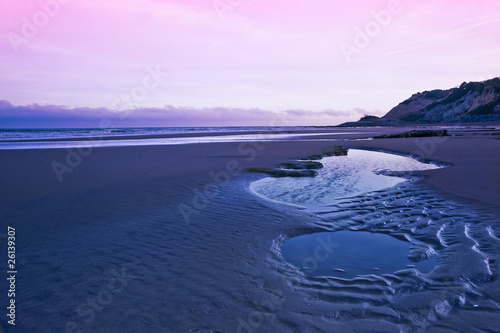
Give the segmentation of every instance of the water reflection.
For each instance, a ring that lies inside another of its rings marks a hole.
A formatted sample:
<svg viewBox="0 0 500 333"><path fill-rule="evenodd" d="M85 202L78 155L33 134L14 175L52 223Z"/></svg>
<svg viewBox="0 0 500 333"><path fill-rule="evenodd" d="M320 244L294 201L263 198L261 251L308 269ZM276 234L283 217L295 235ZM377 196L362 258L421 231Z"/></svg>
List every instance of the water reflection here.
<svg viewBox="0 0 500 333"><path fill-rule="evenodd" d="M379 274L391 274L402 269L415 268L424 273L429 273L438 261L433 257L418 262L410 260L408 256L411 247L409 243L384 234L356 231L340 231L338 232L326 232L303 235L289 239L282 246L282 254L287 261L299 268L308 276L332 276L350 279L360 275Z"/></svg>
<svg viewBox="0 0 500 333"><path fill-rule="evenodd" d="M389 171L409 171L437 169L438 165L423 163L409 157L379 152L351 149L347 156L339 156L325 157L320 161L324 166L315 177L299 178L265 178L252 183L250 188L258 194L270 199L286 203L307 206L313 206L331 203L335 199L351 196L367 192L385 189L406 181L405 178L384 175L380 172Z"/></svg>

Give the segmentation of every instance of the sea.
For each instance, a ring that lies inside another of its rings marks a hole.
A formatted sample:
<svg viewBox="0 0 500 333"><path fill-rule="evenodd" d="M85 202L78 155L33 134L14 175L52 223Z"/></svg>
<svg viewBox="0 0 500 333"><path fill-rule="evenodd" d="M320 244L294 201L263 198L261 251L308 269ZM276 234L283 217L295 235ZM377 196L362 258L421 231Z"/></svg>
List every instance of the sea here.
<svg viewBox="0 0 500 333"><path fill-rule="evenodd" d="M285 127L256 126L244 127L155 127L125 128L63 128L41 129L0 129L0 149L40 149L65 148L127 146L146 145L169 145L218 142L232 142L256 140L262 141L271 140L279 140L312 136L334 134L329 127L329 132L325 132L326 127L289 126ZM298 131L307 131L311 133L294 133Z"/></svg>
<svg viewBox="0 0 500 333"><path fill-rule="evenodd" d="M139 127L135 128L131 127L123 128L42 128L20 129L0 129L0 141L15 140L52 139L76 138L89 139L93 138L119 136L134 136L157 135L179 134L190 133L218 133L242 131L268 131L280 129L294 129L297 127L233 127L228 127Z"/></svg>

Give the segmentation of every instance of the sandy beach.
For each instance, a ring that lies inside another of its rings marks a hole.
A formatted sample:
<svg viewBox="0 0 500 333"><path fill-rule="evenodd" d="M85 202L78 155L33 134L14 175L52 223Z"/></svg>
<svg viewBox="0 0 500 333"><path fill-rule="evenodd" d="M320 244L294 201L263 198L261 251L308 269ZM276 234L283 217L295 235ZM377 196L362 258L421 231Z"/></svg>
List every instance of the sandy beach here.
<svg viewBox="0 0 500 333"><path fill-rule="evenodd" d="M7 332L424 332L474 332L497 331L500 327L500 291L497 263L500 259L500 153L500 141L495 128L449 128L450 137L356 140L383 134L403 132L412 128L374 128L330 129L333 134L297 140L94 148L59 179L53 169L53 161L65 163L69 152L65 149L0 150L0 180L2 228L16 227L18 268L17 327L3 326ZM249 167L269 167L330 149L335 145L415 156L422 160L447 164L446 168L416 172L420 179L381 192L340 200L321 214L261 199L249 191L249 183L266 175L246 172ZM290 237L315 231L362 230L396 235L406 234L432 247L439 262L435 270L427 274L419 274L407 269L391 275L371 276L353 280L307 277L283 259L279 246Z"/></svg>

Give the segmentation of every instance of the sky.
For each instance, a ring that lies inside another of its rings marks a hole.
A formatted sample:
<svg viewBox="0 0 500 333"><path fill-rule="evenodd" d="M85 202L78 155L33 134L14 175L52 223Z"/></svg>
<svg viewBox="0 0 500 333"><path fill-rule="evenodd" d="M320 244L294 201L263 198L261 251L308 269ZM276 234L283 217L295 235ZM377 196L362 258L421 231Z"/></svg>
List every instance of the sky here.
<svg viewBox="0 0 500 333"><path fill-rule="evenodd" d="M358 119L365 114L382 115L414 93L427 90L452 88L465 81L483 81L500 75L500 0L353 0L349 1L315 0L0 0L0 101L9 108L9 117L17 119L16 127L37 124L65 124L72 119L77 123L84 118L93 119L129 110L126 125L131 126L144 114L142 125L181 126L269 125L274 115L285 115L287 125L333 125Z"/></svg>

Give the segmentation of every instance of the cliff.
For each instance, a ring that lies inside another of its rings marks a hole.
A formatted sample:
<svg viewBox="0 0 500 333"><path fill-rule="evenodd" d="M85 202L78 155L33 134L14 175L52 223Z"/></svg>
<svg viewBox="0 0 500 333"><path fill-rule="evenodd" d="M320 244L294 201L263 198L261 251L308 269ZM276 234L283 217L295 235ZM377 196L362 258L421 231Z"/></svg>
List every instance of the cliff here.
<svg viewBox="0 0 500 333"><path fill-rule="evenodd" d="M447 90L433 90L415 94L392 109L387 114L380 119L383 121L395 121L403 123L443 123L466 122L489 121L500 120L500 78L495 78L481 82L476 82L462 83L458 88L454 88Z"/></svg>
<svg viewBox="0 0 500 333"><path fill-rule="evenodd" d="M462 83L459 87L446 90L432 90L414 94L408 99L391 109L387 114L380 118L372 116L366 116L355 122L350 122L338 125L342 127L388 126L420 123L421 124L453 123L474 122L500 121L500 78L493 79L480 82Z"/></svg>

